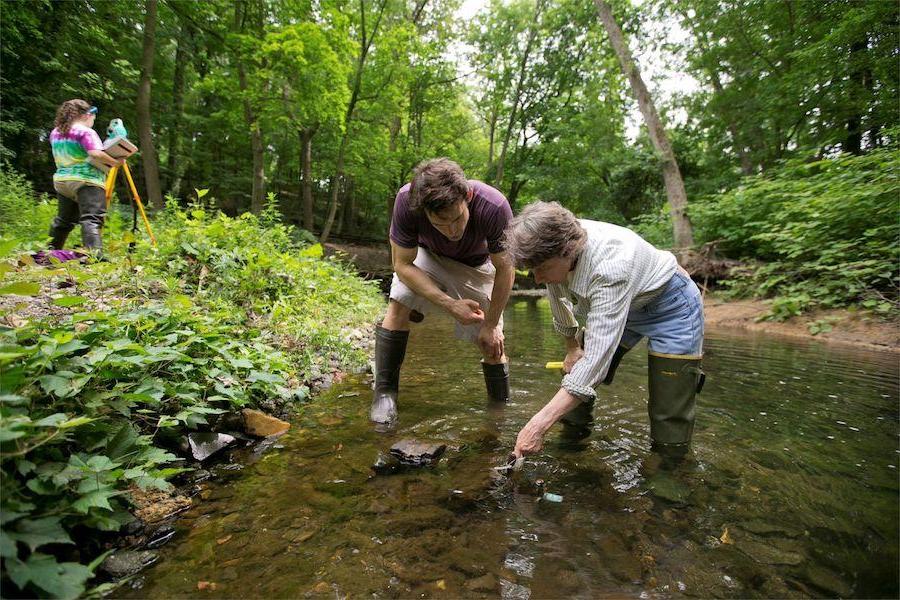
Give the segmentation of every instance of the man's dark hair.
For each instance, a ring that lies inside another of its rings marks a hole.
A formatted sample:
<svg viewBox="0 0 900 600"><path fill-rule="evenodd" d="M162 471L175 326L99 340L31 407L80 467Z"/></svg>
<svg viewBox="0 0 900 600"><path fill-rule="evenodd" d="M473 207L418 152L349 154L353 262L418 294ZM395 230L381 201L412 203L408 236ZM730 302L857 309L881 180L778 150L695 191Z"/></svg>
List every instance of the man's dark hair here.
<svg viewBox="0 0 900 600"><path fill-rule="evenodd" d="M469 183L464 173L458 164L448 158L443 157L423 161L414 170L409 192L409 205L412 210L418 211L423 209L430 213L437 213L451 206L456 202L466 200L469 190Z"/></svg>

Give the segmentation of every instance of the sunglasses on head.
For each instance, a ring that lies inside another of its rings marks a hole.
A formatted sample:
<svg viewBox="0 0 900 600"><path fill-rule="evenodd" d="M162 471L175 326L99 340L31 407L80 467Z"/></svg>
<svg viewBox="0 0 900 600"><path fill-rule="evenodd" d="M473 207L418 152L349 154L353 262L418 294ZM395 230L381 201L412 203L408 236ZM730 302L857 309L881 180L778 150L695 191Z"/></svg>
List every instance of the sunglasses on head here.
<svg viewBox="0 0 900 600"><path fill-rule="evenodd" d="M86 114L96 115L98 112L98 108L95 106L91 106L86 112Z"/></svg>

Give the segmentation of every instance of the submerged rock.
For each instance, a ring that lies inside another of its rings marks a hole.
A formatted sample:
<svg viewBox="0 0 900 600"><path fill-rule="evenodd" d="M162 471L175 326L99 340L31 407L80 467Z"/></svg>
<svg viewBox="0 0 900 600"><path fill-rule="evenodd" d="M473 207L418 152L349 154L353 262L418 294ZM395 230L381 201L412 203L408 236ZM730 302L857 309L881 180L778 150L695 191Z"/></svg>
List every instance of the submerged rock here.
<svg viewBox="0 0 900 600"><path fill-rule="evenodd" d="M101 564L99 568L115 578L120 578L136 574L148 566L154 563L158 558L158 553L150 550L139 551L123 550L110 555Z"/></svg>
<svg viewBox="0 0 900 600"><path fill-rule="evenodd" d="M244 428L246 432L258 437L266 437L283 434L290 428L290 424L282 420L254 409L243 409L242 414L244 421Z"/></svg>
<svg viewBox="0 0 900 600"><path fill-rule="evenodd" d="M187 436L191 454L195 460L202 461L235 443L235 438L229 434L200 432L192 432Z"/></svg>
<svg viewBox="0 0 900 600"><path fill-rule="evenodd" d="M474 579L468 580L465 584L466 589L473 592L496 593L499 589L499 582L493 574L489 573Z"/></svg>
<svg viewBox="0 0 900 600"><path fill-rule="evenodd" d="M387 454L380 452L371 467L376 474L382 475L394 472L402 467L399 459L391 454Z"/></svg>
<svg viewBox="0 0 900 600"><path fill-rule="evenodd" d="M437 462L444 453L446 449L446 445L442 444L423 442L406 439L396 443L390 448L390 454L394 457L402 464L406 466L428 466Z"/></svg>

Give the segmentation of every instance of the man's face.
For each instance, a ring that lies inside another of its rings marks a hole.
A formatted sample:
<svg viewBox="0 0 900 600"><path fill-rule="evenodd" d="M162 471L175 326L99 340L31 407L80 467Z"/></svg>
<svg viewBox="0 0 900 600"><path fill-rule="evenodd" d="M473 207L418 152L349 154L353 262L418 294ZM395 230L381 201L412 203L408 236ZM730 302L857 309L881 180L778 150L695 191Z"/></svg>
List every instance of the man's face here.
<svg viewBox="0 0 900 600"><path fill-rule="evenodd" d="M565 282L568 274L571 269L573 260L571 257L553 257L532 268L531 271L536 283L541 284L559 284Z"/></svg>
<svg viewBox="0 0 900 600"><path fill-rule="evenodd" d="M454 242L461 241L470 216L469 209L469 196L465 200L461 200L438 212L434 213L425 210L426 215L430 223L445 237L449 240Z"/></svg>

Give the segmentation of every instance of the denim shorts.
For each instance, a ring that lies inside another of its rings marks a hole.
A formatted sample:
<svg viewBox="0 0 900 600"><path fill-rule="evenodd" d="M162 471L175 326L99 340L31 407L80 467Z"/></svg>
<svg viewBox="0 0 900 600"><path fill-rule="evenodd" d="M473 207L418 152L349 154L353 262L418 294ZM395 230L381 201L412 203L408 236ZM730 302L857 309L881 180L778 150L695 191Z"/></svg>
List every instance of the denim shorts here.
<svg viewBox="0 0 900 600"><path fill-rule="evenodd" d="M703 304L699 289L689 276L679 269L668 282L661 293L643 307L629 310L625 330L619 344L631 349L644 337L648 337L648 349L651 354L701 358L704 330Z"/></svg>

